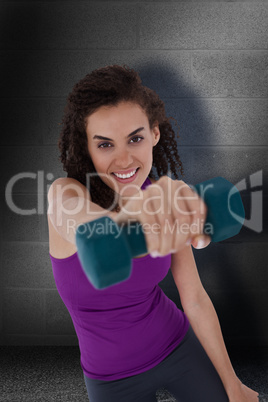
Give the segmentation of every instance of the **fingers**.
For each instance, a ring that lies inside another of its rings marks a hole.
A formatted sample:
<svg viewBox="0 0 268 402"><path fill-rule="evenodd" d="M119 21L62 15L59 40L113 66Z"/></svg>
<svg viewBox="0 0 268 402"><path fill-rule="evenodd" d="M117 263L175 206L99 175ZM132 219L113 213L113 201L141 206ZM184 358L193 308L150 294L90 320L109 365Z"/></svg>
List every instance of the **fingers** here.
<svg viewBox="0 0 268 402"><path fill-rule="evenodd" d="M203 233L204 229L207 212L207 206L195 191L190 188L187 184L182 181L173 181L175 187L173 194L173 203L172 218L179 222L179 232L176 233L171 252L175 252L186 245L192 244L193 247L199 249L207 247L211 243L211 238Z"/></svg>
<svg viewBox="0 0 268 402"><path fill-rule="evenodd" d="M160 257L183 248L189 234L189 229L186 232L180 231L179 222L188 224L190 219L187 205L182 206L184 200L180 201L181 212L179 211L174 201L174 194L178 186L175 181L172 180L167 177L159 179L158 186L158 194L161 193L161 209L157 208L157 204L159 207L159 200L154 199L151 204L152 208L155 212L154 218L159 227L157 243L154 248ZM180 220L177 218L180 217Z"/></svg>
<svg viewBox="0 0 268 402"><path fill-rule="evenodd" d="M190 239L191 241L192 246L197 249L201 249L206 247L210 244L211 240L210 236L202 235L198 235L200 236L195 236L194 238Z"/></svg>
<svg viewBox="0 0 268 402"><path fill-rule="evenodd" d="M146 214L150 210L150 217L141 217L148 223L152 225L154 221L156 230L147 232L147 242L149 253L155 255L165 255L169 253L175 253L191 243L196 248L204 248L210 243L211 239L203 234L204 225L206 217L207 209L202 199L187 185L182 181L174 181L166 177L159 180L156 185L150 186L150 190L145 194L148 196L143 205L143 209Z"/></svg>
<svg viewBox="0 0 268 402"><path fill-rule="evenodd" d="M130 217L139 221L142 225L145 237L148 252L153 255L165 255L171 252L174 253L191 244L196 248L202 248L207 247L211 240L209 236L206 236L203 232L207 212L207 208L205 204L195 191L182 181L177 180L173 180L166 176L163 176L155 183L142 192L142 197L129 200L119 218L124 221Z"/></svg>
<svg viewBox="0 0 268 402"><path fill-rule="evenodd" d="M159 250L161 249L162 237L161 233L163 224L162 201L161 189L156 185L150 185L150 192L145 192L145 199L143 205L143 212L139 219L143 225L143 229L146 237L147 247L149 253L154 256L159 256Z"/></svg>
<svg viewBox="0 0 268 402"><path fill-rule="evenodd" d="M189 219L189 237L194 238L198 236L203 235L204 228L207 212L207 207L203 200L199 197L197 193L189 187L186 183L182 182L181 186L179 187L177 191L179 195L178 199L182 201L180 205L184 205L186 212L178 210L179 212L187 214Z"/></svg>

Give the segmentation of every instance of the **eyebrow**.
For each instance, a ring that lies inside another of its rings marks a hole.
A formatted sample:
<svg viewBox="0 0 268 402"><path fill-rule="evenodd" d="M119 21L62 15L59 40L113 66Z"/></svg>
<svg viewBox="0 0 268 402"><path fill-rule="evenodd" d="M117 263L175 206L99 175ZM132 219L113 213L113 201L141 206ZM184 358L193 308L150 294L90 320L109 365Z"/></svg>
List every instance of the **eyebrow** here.
<svg viewBox="0 0 268 402"><path fill-rule="evenodd" d="M104 137L99 135L95 135L93 138L94 141L94 139L101 140L106 140L114 142L113 141L113 140L107 137ZM144 130L144 127L141 127L137 129L130 133L126 138L128 138L134 135L143 130Z"/></svg>

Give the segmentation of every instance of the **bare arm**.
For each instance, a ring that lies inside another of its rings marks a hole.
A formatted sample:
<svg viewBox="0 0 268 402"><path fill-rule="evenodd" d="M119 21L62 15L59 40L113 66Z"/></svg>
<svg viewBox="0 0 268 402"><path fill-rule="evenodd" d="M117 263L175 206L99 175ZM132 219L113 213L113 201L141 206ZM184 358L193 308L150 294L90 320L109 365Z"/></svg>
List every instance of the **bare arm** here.
<svg viewBox="0 0 268 402"><path fill-rule="evenodd" d="M79 225L99 218L102 216L108 216L115 220L117 214L108 210L102 208L98 205L92 202L90 195L86 187L76 180L69 178L61 178L54 181L50 187L48 194L48 212L47 210L48 218L56 230L62 238L75 245L75 236L76 230Z"/></svg>
<svg viewBox="0 0 268 402"><path fill-rule="evenodd" d="M172 261L171 270L180 295L182 307L195 333L217 371L229 397L230 402L235 401L257 401L257 394L243 385L237 377L230 360L226 349L219 322L216 312L212 303L201 283L192 251L191 246L187 246L181 251L172 255Z"/></svg>

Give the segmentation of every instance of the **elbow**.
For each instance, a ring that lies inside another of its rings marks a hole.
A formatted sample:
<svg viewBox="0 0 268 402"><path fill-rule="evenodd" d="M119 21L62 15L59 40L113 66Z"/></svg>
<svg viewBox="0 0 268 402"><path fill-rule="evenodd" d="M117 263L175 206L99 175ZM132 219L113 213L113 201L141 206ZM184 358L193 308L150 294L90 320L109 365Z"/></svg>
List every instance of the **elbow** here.
<svg viewBox="0 0 268 402"><path fill-rule="evenodd" d="M181 302L183 309L186 314L186 315L190 315L193 311L195 312L201 309L202 309L210 303L211 303L210 299L207 293L203 287L198 291L198 293L192 295L188 295L184 297L181 297Z"/></svg>

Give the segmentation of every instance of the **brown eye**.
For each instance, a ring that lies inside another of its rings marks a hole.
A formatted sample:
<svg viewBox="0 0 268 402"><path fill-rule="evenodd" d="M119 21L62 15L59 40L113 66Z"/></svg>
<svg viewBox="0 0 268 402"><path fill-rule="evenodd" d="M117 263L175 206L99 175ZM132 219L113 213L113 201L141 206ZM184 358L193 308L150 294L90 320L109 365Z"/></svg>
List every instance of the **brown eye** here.
<svg viewBox="0 0 268 402"><path fill-rule="evenodd" d="M111 145L112 144L105 142L107 143L102 143L98 145L98 148L108 148L110 144Z"/></svg>
<svg viewBox="0 0 268 402"><path fill-rule="evenodd" d="M135 136L137 137L134 137L130 140L133 141L134 143L138 143L142 141L143 139L143 137L139 136Z"/></svg>

